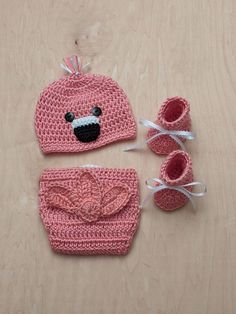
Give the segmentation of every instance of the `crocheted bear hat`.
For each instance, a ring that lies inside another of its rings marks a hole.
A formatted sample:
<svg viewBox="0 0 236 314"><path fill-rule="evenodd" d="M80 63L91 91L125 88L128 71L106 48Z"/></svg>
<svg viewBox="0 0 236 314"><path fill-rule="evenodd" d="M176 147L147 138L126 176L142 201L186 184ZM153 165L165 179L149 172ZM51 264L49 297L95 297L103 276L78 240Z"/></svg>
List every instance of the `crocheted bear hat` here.
<svg viewBox="0 0 236 314"><path fill-rule="evenodd" d="M108 77L102 75L88 74L83 73L83 68L77 56L73 56L64 60L65 64L61 66L70 74L54 82L44 89L37 104L35 118L35 127L41 148L44 153L63 152L81 152L94 149L117 141L132 139L136 138L136 125L128 99L125 93L115 81Z"/></svg>
<svg viewBox="0 0 236 314"><path fill-rule="evenodd" d="M44 225L47 231L51 246L54 251L66 254L89 255L107 254L110 255L122 255L127 253L132 243L133 238L138 226L140 216L139 197L139 186L137 174L134 169L112 169L87 166L77 168L65 169L46 169L42 174L40 180L39 205L39 211Z"/></svg>

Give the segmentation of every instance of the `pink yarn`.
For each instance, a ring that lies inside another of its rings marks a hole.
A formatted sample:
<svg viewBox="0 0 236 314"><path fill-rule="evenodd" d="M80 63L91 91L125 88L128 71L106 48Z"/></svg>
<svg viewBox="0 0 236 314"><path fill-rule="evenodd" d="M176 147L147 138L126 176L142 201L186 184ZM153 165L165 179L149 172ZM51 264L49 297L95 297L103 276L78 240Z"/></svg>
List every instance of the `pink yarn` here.
<svg viewBox="0 0 236 314"><path fill-rule="evenodd" d="M165 183L172 186L184 185L193 181L193 177L192 162L190 157L188 153L178 150L171 153L161 165L160 174L160 179ZM180 192L175 190L165 189L166 190L159 191L154 194L154 200L156 205L160 208L167 211L171 211L182 207L188 202L188 198L184 194ZM185 187L190 191L192 191L192 187Z"/></svg>
<svg viewBox="0 0 236 314"><path fill-rule="evenodd" d="M51 247L58 252L68 254L91 255L105 254L114 255L122 255L127 253L130 247L138 225L140 215L138 178L135 170L131 169L84 168L73 168L69 169L46 169L42 174L40 179L39 206L40 215L48 234Z"/></svg>
<svg viewBox="0 0 236 314"><path fill-rule="evenodd" d="M80 152L94 149L113 142L136 138L136 125L127 96L117 83L110 78L101 75L87 74L80 73L78 74L73 73L54 82L44 89L37 104L35 118L35 127L41 148L44 153L63 152ZM71 123L65 122L65 114L72 111L77 118L87 117L91 115L91 108L98 106L102 109L102 113L99 118L100 130L100 134L97 139L88 143L80 142L73 133Z"/></svg>
<svg viewBox="0 0 236 314"><path fill-rule="evenodd" d="M189 111L190 113L190 106L188 102L184 99L180 97L175 97L171 98L168 98L163 104L160 109L155 123L167 130L184 131L191 131L191 121ZM174 139L173 139L168 135L162 135L149 142L148 141L148 145L152 151L158 154L162 155L166 155L170 153L175 150L179 150L179 146ZM158 131L150 128L147 134L148 139L160 131ZM184 142L186 140L179 138Z"/></svg>

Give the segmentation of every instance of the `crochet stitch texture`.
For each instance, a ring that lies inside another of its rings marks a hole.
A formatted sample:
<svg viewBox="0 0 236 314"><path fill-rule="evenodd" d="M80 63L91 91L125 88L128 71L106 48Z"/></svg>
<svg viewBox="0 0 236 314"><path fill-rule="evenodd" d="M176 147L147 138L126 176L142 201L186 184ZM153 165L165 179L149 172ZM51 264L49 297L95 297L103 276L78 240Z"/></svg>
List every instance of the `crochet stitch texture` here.
<svg viewBox="0 0 236 314"><path fill-rule="evenodd" d="M139 202L139 190L137 174L133 169L82 168L81 168L73 168L69 169L45 169L41 175L40 182L39 200L40 206L39 211L44 225L48 233L49 241L54 251L67 254L92 255L104 254L115 255L122 255L127 253L130 247L139 222L140 213Z"/></svg>
<svg viewBox="0 0 236 314"><path fill-rule="evenodd" d="M80 152L94 149L108 144L113 142L136 138L136 125L127 96L117 83L110 78L105 76L92 74L83 74L82 72L78 74L73 73L54 82L44 89L37 104L35 116L35 127L41 148L44 153L63 152ZM100 121L96 124L89 123L91 114L94 107L99 107L102 113L97 120ZM81 127L73 130L71 123L65 120L65 116L69 111L78 119L74 121L74 125L78 125ZM81 121L88 121L84 126L80 125ZM81 137L84 142L78 140L75 134ZM89 119L79 119L87 117Z"/></svg>
<svg viewBox="0 0 236 314"><path fill-rule="evenodd" d="M164 102L159 111L155 122L162 127L167 130L184 131L190 131L191 129L190 106L187 100L183 98L179 97L172 97L174 98L169 98ZM167 155L173 151L177 150L180 148L177 142L168 135L162 135L149 142L148 141L148 145L153 152L160 155ZM156 134L159 131L150 128L147 134L147 138L149 138ZM187 141L185 139L180 137L183 142Z"/></svg>
<svg viewBox="0 0 236 314"><path fill-rule="evenodd" d="M171 153L161 165L159 178L164 182L169 185L174 186L183 185L189 183L193 181L193 177L192 162L190 157L188 153L178 150ZM157 206L162 209L169 211L177 209L183 207L189 200L184 194L180 192L175 190L165 189L166 190L159 191L154 194L154 201ZM192 187L186 187L187 190L192 191Z"/></svg>

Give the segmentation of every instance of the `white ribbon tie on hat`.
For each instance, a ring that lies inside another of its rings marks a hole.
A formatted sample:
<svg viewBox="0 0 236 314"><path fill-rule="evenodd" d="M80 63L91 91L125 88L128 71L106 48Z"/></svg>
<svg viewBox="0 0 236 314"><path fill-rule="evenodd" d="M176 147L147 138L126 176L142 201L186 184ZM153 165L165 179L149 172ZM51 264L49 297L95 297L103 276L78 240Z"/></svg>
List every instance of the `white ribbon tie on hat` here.
<svg viewBox="0 0 236 314"><path fill-rule="evenodd" d="M140 206L142 208L152 196L155 193L166 189L173 190L177 191L185 195L190 201L194 209L196 207L194 202L193 197L200 197L204 196L207 192L207 188L205 184L201 182L197 181L182 185L177 185L175 186L169 185L164 182L160 179L156 178L153 178L146 180L146 187L152 191L147 195L143 201ZM186 189L186 187L193 187L195 186L199 186L203 188L203 192L192 192ZM157 186L156 183L160 183Z"/></svg>
<svg viewBox="0 0 236 314"><path fill-rule="evenodd" d="M80 74L81 70L84 72L89 68L90 64L91 63L87 63L84 65L82 65L81 59L77 56L75 55L68 58L63 59L64 63L63 65L61 62L60 66L69 74L71 74L75 73L76 75ZM68 61L69 59L69 63L68 65Z"/></svg>
<svg viewBox="0 0 236 314"><path fill-rule="evenodd" d="M184 144L179 137L186 138L184 139L192 140L195 138L195 134L191 132L187 131L167 130L155 123L145 119L140 119L139 122L142 125L148 128L154 129L155 130L159 132L155 134L149 138L142 142L144 143L131 145L123 149L123 151L128 151L137 149L142 147L155 139L160 136L167 135L168 135L180 146L183 151L186 151Z"/></svg>

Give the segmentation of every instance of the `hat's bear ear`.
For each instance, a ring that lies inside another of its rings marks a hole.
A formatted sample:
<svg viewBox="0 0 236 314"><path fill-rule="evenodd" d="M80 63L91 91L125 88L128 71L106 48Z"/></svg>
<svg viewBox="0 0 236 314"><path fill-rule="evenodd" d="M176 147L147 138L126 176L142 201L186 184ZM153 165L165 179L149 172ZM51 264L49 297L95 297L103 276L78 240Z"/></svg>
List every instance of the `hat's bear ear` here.
<svg viewBox="0 0 236 314"><path fill-rule="evenodd" d="M74 113L72 112L67 112L65 115L65 120L68 122L72 122L75 118Z"/></svg>

